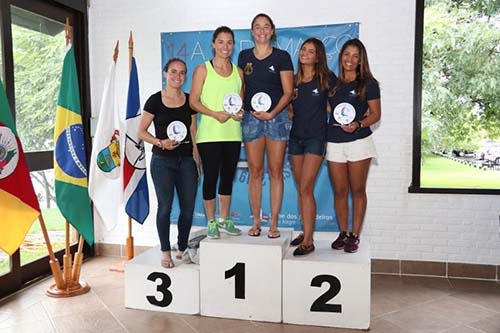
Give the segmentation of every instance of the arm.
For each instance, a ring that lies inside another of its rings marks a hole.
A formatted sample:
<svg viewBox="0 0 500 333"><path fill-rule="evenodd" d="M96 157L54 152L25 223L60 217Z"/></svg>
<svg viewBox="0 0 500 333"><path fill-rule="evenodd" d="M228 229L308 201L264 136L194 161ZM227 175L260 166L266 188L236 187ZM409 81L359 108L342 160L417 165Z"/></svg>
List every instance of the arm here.
<svg viewBox="0 0 500 333"><path fill-rule="evenodd" d="M293 84L294 80L293 75L293 71L281 71L280 76L283 92L283 94L274 109L270 112L254 112L253 114L257 119L262 120L268 120L272 119L278 115L290 102L292 98L293 94Z"/></svg>
<svg viewBox="0 0 500 333"><path fill-rule="evenodd" d="M138 136L140 139L153 145L155 145L162 149L172 150L176 148L179 144L176 140L164 139L162 140L153 136L148 130L149 127L153 121L155 115L146 111L145 111L141 113L141 118L138 130Z"/></svg>
<svg viewBox="0 0 500 333"><path fill-rule="evenodd" d="M211 110L202 104L200 101L201 94L207 73L205 65L201 63L195 70L193 74L192 83L190 92L189 103L191 108L196 111L206 115L214 118L221 123L225 122L229 119L229 115L225 112L221 111L217 111Z"/></svg>
<svg viewBox="0 0 500 333"><path fill-rule="evenodd" d="M238 66L238 73L240 77L242 84L240 92L240 96L243 102L244 94L244 84L243 71ZM240 121L242 120L244 111L243 108L239 111L239 112L233 115L231 115L231 117L233 120Z"/></svg>
<svg viewBox="0 0 500 333"><path fill-rule="evenodd" d="M197 147L196 141L197 125L197 116L195 113L191 118L190 132L193 148L193 158L197 166L198 170L200 169L200 160L199 153Z"/></svg>
<svg viewBox="0 0 500 333"><path fill-rule="evenodd" d="M358 130L360 127L365 128L370 126L374 124L380 120L381 116L381 105L380 98L377 99L370 100L366 103L368 103L368 109L366 113L364 118L360 121L356 121L349 123L351 124L340 126L343 130L349 133L352 133Z"/></svg>

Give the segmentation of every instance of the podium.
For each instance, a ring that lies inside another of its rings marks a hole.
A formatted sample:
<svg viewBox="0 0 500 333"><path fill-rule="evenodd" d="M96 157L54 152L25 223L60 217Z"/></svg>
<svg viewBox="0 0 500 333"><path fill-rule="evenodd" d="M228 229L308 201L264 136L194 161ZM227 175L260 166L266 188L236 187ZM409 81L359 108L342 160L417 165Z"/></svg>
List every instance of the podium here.
<svg viewBox="0 0 500 333"><path fill-rule="evenodd" d="M362 241L358 252L353 254L330 248L331 240L315 240L316 251L306 256L294 257L290 248L283 261L283 322L287 323L345 328L368 329L370 321L370 286L371 264L369 244Z"/></svg>
<svg viewBox="0 0 500 333"><path fill-rule="evenodd" d="M248 236L246 232L239 236L228 236L221 233L221 239L204 239L200 245L200 264L201 314L206 316L274 322L281 322L282 272L282 259L288 248L292 233L292 229L280 229L282 237L270 240L267 236L267 230L263 228L260 238Z"/></svg>
<svg viewBox="0 0 500 333"><path fill-rule="evenodd" d="M369 330L370 320L370 250L368 242L362 239L358 253L353 254L331 249L329 244L337 237L337 233L315 233L315 251L309 255L293 257L293 249L289 246L293 230L281 228L281 238L271 239L267 238L267 230L262 230L261 237L249 237L245 229L240 237L222 234L220 239L203 239L200 244L200 265L183 263L174 258L175 269L163 269L160 264L161 251L158 246L147 251L128 262L125 267L125 306L129 308L217 317L272 322Z"/></svg>

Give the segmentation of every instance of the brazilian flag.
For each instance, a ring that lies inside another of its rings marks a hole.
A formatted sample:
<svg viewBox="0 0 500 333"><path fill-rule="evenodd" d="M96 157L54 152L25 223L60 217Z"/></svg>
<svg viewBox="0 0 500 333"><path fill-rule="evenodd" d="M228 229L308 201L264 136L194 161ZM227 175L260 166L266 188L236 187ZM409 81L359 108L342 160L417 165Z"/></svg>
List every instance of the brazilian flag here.
<svg viewBox="0 0 500 333"><path fill-rule="evenodd" d="M65 56L63 66L60 91L57 103L56 120L54 132L55 151L54 158L55 184L56 202L63 216L84 238L91 246L94 241L94 235L90 201L88 193L87 177L88 177L84 135L80 107L78 80L73 48L70 47Z"/></svg>

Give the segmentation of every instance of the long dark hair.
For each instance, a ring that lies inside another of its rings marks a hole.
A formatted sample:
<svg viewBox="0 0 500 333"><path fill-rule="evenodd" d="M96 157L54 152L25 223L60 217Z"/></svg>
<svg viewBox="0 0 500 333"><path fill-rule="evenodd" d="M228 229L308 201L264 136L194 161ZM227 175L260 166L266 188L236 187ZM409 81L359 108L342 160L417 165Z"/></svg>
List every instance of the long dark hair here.
<svg viewBox="0 0 500 333"><path fill-rule="evenodd" d="M332 76L332 73L329 69L327 63L326 52L323 42L316 38L309 38L302 43L301 50L304 46L304 45L309 43L313 45L315 49L316 57L316 62L314 66L314 77L313 79L318 81L319 89L322 91L329 88L329 80ZM298 70L297 74L295 78L295 86L297 86L302 82L303 78L303 71L299 58L298 66Z"/></svg>
<svg viewBox="0 0 500 333"><path fill-rule="evenodd" d="M343 54L347 47L352 46L357 48L359 52L359 63L356 69L356 77L355 81L358 83L355 91L358 96L362 99L366 99L366 86L368 81L371 80L378 84L378 82L373 76L370 70L366 48L360 40L355 38L347 41L343 46L339 54L339 73L337 82L334 86L330 91L330 95L333 96L341 86L347 83L345 79L345 75L343 69L342 62L342 58Z"/></svg>

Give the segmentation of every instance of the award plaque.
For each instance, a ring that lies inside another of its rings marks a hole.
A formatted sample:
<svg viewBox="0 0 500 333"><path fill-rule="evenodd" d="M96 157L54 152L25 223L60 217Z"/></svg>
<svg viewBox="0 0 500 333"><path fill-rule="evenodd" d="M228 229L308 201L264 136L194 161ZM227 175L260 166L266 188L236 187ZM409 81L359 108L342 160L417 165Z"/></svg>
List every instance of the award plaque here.
<svg viewBox="0 0 500 333"><path fill-rule="evenodd" d="M259 112L267 112L271 107L272 101L270 96L266 93L262 92L258 92L252 97L251 101L251 105L254 111Z"/></svg>
<svg viewBox="0 0 500 333"><path fill-rule="evenodd" d="M224 96L223 105L223 107L225 111L231 114L235 114L239 112L241 109L243 103L241 98L239 94L233 93L229 93Z"/></svg>
<svg viewBox="0 0 500 333"><path fill-rule="evenodd" d="M184 123L180 121L173 121L168 125L167 130L167 135L169 139L174 140L178 142L180 142L186 138L187 134L187 129Z"/></svg>
<svg viewBox="0 0 500 333"><path fill-rule="evenodd" d="M347 103L340 103L340 104L336 106L333 112L333 116L336 121L341 125L345 125L351 123L355 118L356 113L355 109L351 104Z"/></svg>

